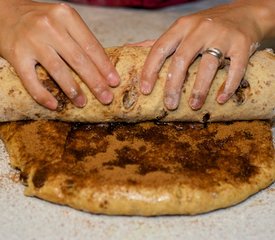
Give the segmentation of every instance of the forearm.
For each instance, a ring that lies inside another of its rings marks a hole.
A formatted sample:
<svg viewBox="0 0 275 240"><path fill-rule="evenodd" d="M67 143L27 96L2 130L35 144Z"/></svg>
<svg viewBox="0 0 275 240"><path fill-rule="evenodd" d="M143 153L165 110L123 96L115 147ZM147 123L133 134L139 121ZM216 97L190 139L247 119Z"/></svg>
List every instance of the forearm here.
<svg viewBox="0 0 275 240"><path fill-rule="evenodd" d="M232 3L242 6L246 6L248 8L247 9L251 10L251 14L253 14L254 18L257 23L263 39L275 38L275 0L260 0L262 1L256 0L236 0Z"/></svg>

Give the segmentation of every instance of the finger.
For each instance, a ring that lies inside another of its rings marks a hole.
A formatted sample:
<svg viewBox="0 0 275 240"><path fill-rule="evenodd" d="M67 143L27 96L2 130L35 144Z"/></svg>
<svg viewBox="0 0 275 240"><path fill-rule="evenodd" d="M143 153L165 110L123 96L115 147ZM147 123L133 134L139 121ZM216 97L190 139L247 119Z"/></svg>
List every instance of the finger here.
<svg viewBox="0 0 275 240"><path fill-rule="evenodd" d="M166 34L165 34L157 40L151 49L145 61L143 70L141 76L140 88L142 93L145 94L150 94L153 88L158 77L158 74L161 68L167 57L169 57L176 49L180 42L182 37L177 34L174 33L174 31L171 31Z"/></svg>
<svg viewBox="0 0 275 240"><path fill-rule="evenodd" d="M54 97L50 92L46 90L40 81L38 80L37 75L35 70L35 66L36 62L34 61L30 61L24 60L24 56L21 56L20 61L12 61L11 63L14 67L23 84L26 89L36 102L49 109L54 110L57 108L58 104L57 100Z"/></svg>
<svg viewBox="0 0 275 240"><path fill-rule="evenodd" d="M66 39L66 44L62 44L62 42L59 42L55 45L58 46L56 50L63 59L66 59L66 62L79 74L82 79L87 85L91 91L100 102L104 104L108 104L112 102L113 94L105 79L94 64L94 63L90 61L89 57L71 37L67 35L62 40Z"/></svg>
<svg viewBox="0 0 275 240"><path fill-rule="evenodd" d="M48 49L42 49L39 51L39 55L37 58L42 65L46 68L50 75L54 78L56 82L64 92L71 101L78 107L83 107L86 105L86 101L87 101L85 96L79 85L77 84L73 78L72 74L68 67L56 52L55 50L50 47L46 48Z"/></svg>
<svg viewBox="0 0 275 240"><path fill-rule="evenodd" d="M228 100L235 92L239 86L241 81L244 76L248 62L249 58L249 54L240 54L239 56L229 58L231 59L231 60L227 79L225 83L219 91L220 92L217 97L217 102L221 104L223 104L228 101Z"/></svg>
<svg viewBox="0 0 275 240"><path fill-rule="evenodd" d="M201 61L199 65L198 73L192 90L191 95L189 99L189 103L190 107L194 110L197 110L201 108L204 103L210 88L212 82L219 66L219 59L218 59L210 54L203 54Z"/></svg>
<svg viewBox="0 0 275 240"><path fill-rule="evenodd" d="M172 26L155 42L150 51L147 57L142 71L140 85L140 89L143 94L150 94L153 88L158 77L158 74L161 68L167 57L174 53L180 43L185 40L185 36L188 36L190 32L194 29L194 24L191 23L189 18L183 17L176 20Z"/></svg>
<svg viewBox="0 0 275 240"><path fill-rule="evenodd" d="M177 108L178 106L182 91L182 87L184 83L185 77L186 79L186 74L190 65L194 60L197 56L200 50L200 44L193 44L199 41L193 41L193 38L190 38L183 42L182 42L174 54L171 61L168 71L167 79L165 87L165 92L164 103L168 109L173 110ZM192 46L192 48L189 47Z"/></svg>
<svg viewBox="0 0 275 240"><path fill-rule="evenodd" d="M157 40L147 40L143 41L134 43L127 43L123 46L131 46L136 47L134 46L143 47L152 47L156 41Z"/></svg>
<svg viewBox="0 0 275 240"><path fill-rule="evenodd" d="M120 82L118 73L113 65L107 56L104 50L93 34L77 12L69 7L69 10L65 12L67 30L69 34L79 45L82 49L89 57L95 65L98 70L107 81L110 86L117 86Z"/></svg>

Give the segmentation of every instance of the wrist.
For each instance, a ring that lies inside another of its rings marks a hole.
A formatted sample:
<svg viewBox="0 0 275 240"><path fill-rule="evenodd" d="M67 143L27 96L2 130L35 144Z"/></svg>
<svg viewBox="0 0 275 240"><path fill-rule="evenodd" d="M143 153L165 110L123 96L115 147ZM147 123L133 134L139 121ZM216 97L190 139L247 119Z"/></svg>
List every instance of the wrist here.
<svg viewBox="0 0 275 240"><path fill-rule="evenodd" d="M251 9L251 15L252 13L254 19L258 26L259 30L260 30L262 39L264 39L275 38L275 1L273 0L260 0L262 1L256 0L235 0L232 4L236 4L239 6L244 6L242 7Z"/></svg>

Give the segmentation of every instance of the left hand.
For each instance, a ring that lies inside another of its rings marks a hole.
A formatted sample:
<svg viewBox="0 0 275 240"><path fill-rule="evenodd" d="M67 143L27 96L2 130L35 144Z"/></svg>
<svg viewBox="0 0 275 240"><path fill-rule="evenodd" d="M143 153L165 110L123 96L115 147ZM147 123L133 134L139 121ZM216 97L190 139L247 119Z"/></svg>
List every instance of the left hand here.
<svg viewBox="0 0 275 240"><path fill-rule="evenodd" d="M256 7L248 5L243 0L242 3L235 3L223 5L187 16L182 17L175 22L154 44L146 60L142 74L140 86L143 94L150 94L158 77L158 74L166 58L173 54L168 72L166 84L164 91L164 104L168 109L173 110L178 107L184 81L189 67L198 55L202 55L197 76L189 100L189 104L193 110L197 110L201 108L205 101L212 82L220 63L218 58L210 54L202 54L206 49L211 48L217 48L222 52L224 57L230 59L230 66L228 76L224 84L221 86L217 96L218 103L223 104L233 95L245 73L249 58L259 45L264 36L256 20Z"/></svg>
<svg viewBox="0 0 275 240"><path fill-rule="evenodd" d="M71 6L63 3L45 3L28 0L0 0L0 20L1 24L0 37L0 55L9 61L19 76L24 86L29 93L39 104L52 110L56 110L58 106L58 101L38 79L35 70L35 66L39 63L43 66L75 106L82 107L86 106L87 98L80 86L75 80L70 70L69 65L79 75L81 79L99 101L103 104L108 104L112 102L113 98L112 87L116 87L119 83L119 77L115 68L107 56L103 48L81 17Z"/></svg>

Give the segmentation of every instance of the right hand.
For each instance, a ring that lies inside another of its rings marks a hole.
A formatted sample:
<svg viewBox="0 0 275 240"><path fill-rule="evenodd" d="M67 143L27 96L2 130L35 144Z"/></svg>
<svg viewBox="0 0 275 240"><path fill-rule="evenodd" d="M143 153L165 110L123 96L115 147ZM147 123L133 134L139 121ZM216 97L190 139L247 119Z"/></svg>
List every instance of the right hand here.
<svg viewBox="0 0 275 240"><path fill-rule="evenodd" d="M164 103L168 110L174 110L178 108L185 80L190 66L198 55L202 55L195 81L189 99L189 105L193 110L197 110L201 108L205 101L216 73L220 65L219 59L210 54L203 54L209 48L214 48L219 49L224 57L230 59L230 64L227 78L220 88L217 93L216 101L220 104L225 104L234 93L238 87L245 73L248 63L249 58L257 48L263 39L273 37L275 37L275 7L274 0L237 0L231 3L218 6L204 10L179 18L160 38L155 41L145 62L141 77L140 87L143 94L147 95L151 93L158 78L158 75L166 59L171 56L171 62L168 70L166 82L164 89Z"/></svg>
<svg viewBox="0 0 275 240"><path fill-rule="evenodd" d="M14 68L21 79L24 86L31 96L40 104L52 110L57 108L58 103L54 96L42 86L37 77L35 70L35 66L38 62L47 70L68 97L77 107L81 107L85 106L87 99L80 87L74 80L71 72L68 66L72 67L99 101L104 104L112 103L113 97L110 87L116 87L119 83L119 77L114 67L108 58L100 44L75 10L69 6L62 3L58 4L42 3L35 2L28 0L0 0L0 19L1 23L0 40L0 55L9 61Z"/></svg>

